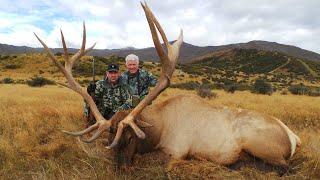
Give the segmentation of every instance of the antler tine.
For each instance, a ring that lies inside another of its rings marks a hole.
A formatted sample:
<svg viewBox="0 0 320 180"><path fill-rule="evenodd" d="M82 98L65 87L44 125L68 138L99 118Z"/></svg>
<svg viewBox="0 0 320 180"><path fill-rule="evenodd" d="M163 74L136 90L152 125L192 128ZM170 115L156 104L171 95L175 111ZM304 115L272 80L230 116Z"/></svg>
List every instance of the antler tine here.
<svg viewBox="0 0 320 180"><path fill-rule="evenodd" d="M76 136L80 136L93 131L94 130L98 128L98 124L95 124L91 126L86 129L83 130L78 132L71 132L69 131L61 130L62 132L67 134L69 135Z"/></svg>
<svg viewBox="0 0 320 180"><path fill-rule="evenodd" d="M99 131L95 132L94 136L93 134L92 137L89 139L85 139L81 138L81 141L88 143L90 143L97 139L103 132L105 130L102 129L101 130L97 130Z"/></svg>
<svg viewBox="0 0 320 180"><path fill-rule="evenodd" d="M167 54L164 51L162 47L159 39L158 34L153 21L152 15L150 15L150 11L146 5L146 2L145 5L141 2L141 4L145 13L149 26L152 36L152 37L154 44L156 50L159 56L162 63L165 63L169 61L168 58Z"/></svg>
<svg viewBox="0 0 320 180"><path fill-rule="evenodd" d="M167 76L171 77L173 72L175 68L175 64L176 64L178 58L177 57L179 54L179 49L181 45L183 34L182 36L182 31L181 29L180 35L177 41L172 45L169 43L162 27L148 6L146 2L144 3L146 4L141 4L145 12L148 22L152 35L154 41L155 47L162 62L162 72L164 72ZM154 25L155 25L159 32L163 40L168 52L165 55L166 58L162 58L162 53L164 53L158 37L158 35ZM173 46L178 46L174 48Z"/></svg>
<svg viewBox="0 0 320 180"><path fill-rule="evenodd" d="M60 30L62 43L64 51L64 59L69 61L69 55L65 41L63 33L61 29Z"/></svg>
<svg viewBox="0 0 320 180"><path fill-rule="evenodd" d="M82 43L81 47L77 53L72 56L70 60L70 63L71 69L75 61L79 59L83 56L88 52L93 49L96 44L95 42L94 45L87 49L85 49L86 39L86 27L84 21L83 24L83 34Z"/></svg>
<svg viewBox="0 0 320 180"><path fill-rule="evenodd" d="M170 48L170 43L169 43L167 38L160 24L157 19L152 12L149 7L146 3L146 1L144 5L141 3L143 8L144 8L145 13L146 11L150 14L148 15L151 16L153 20L153 21L157 28L160 33L165 45L168 48L166 49Z"/></svg>

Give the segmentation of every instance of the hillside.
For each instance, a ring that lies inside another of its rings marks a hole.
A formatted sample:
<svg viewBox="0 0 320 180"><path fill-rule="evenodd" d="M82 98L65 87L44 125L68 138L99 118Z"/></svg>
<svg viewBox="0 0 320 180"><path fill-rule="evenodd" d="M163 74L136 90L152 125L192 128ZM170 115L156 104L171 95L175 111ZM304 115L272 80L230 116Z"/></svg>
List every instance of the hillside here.
<svg viewBox="0 0 320 180"><path fill-rule="evenodd" d="M289 56L283 53L252 49L242 49L236 48L234 49L222 50L210 53L204 56L200 57L196 61L181 66L183 71L196 76L202 76L206 77L207 81L214 82L220 82L225 84L226 82L247 83L252 83L252 81L258 78L262 78L274 83L277 86L283 87L288 86L291 84L303 83L307 83L315 85L319 84L320 80L319 78L320 72L320 62L306 60L291 56Z"/></svg>
<svg viewBox="0 0 320 180"><path fill-rule="evenodd" d="M57 82L63 83L65 79L62 74L59 70L51 61L45 54L37 53L29 53L31 54L9 55L0 55L0 81L5 78L12 78L15 82L20 83L25 83L29 79L35 76L40 76L48 78L53 80ZM120 64L120 70L123 71L125 70L124 59L123 57L113 56L107 57L109 58L94 56L96 57L88 56L84 56L80 61L76 63L73 69L73 73L74 77L78 79L83 85L87 85L88 82L92 80L92 59L95 58L95 70L97 79L102 79L105 72L108 64L112 62ZM160 66L158 63L150 62L145 62L141 61L140 65L147 69L155 75L159 75L160 71ZM178 74L181 75L185 74L178 69L174 74L173 82L182 82L187 81L180 78L178 79ZM62 65L64 62L62 56L56 55Z"/></svg>
<svg viewBox="0 0 320 180"><path fill-rule="evenodd" d="M241 49L253 49L269 51L274 52L279 52L287 54L287 55L310 60L320 61L320 54L293 46L281 44L275 42L261 41L249 41L251 42L225 45L217 46L205 46L203 47L197 46L184 42L181 48L180 58L179 61L181 64L188 63L199 60L199 57L206 55L206 54L223 50L228 50L236 48ZM158 57L154 48L153 47L138 49L130 47L132 48L114 49L95 49L88 55L107 57L113 55L124 57L130 53L134 53L138 55L142 60L149 61L158 61ZM7 55L41 52L43 48L33 48L22 46L13 46L4 44L0 44L0 54ZM55 53L64 51L60 48L55 48L51 50ZM78 49L74 49L70 48L68 52L74 53Z"/></svg>
<svg viewBox="0 0 320 180"><path fill-rule="evenodd" d="M257 79L263 79L271 83L275 90L280 90L285 89L292 85L298 84L302 84L316 88L320 86L320 62L302 59L281 53L262 50L250 49L237 49L221 50L199 57L197 61L190 63L178 65L172 79L172 83L173 87L188 89L194 89L202 84L208 84L214 88L223 88L234 83L242 87L237 89L248 90ZM11 78L17 83L24 83L29 79L35 76L41 76L63 84L66 81L60 72L51 62L46 55L39 53L31 53L33 54L9 55L0 55L0 81L6 78ZM86 86L92 79L92 59L96 59L96 73L97 79L102 79L108 64L114 62L120 64L121 71L125 70L124 62L124 57L112 56L108 57L86 56L76 63L73 69L73 73L82 85ZM160 72L160 64L153 62L145 62L141 61L141 66L158 76ZM57 54L57 58L64 64L63 57Z"/></svg>

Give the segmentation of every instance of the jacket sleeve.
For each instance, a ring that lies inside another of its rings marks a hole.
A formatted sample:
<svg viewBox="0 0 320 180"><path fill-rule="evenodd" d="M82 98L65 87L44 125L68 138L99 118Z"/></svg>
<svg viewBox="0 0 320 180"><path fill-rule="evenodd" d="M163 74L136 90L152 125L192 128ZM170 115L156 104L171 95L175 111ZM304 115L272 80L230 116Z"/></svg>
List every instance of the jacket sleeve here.
<svg viewBox="0 0 320 180"><path fill-rule="evenodd" d="M157 79L152 73L148 72L148 75L150 86L154 87L157 83L159 81Z"/></svg>
<svg viewBox="0 0 320 180"><path fill-rule="evenodd" d="M132 101L132 97L129 91L129 89L127 85L123 85L123 88L121 88L121 92L123 96L123 97L125 100L123 104L115 110L115 112L123 110L127 110L133 108Z"/></svg>
<svg viewBox="0 0 320 180"><path fill-rule="evenodd" d="M103 90L103 83L102 81L98 81L96 84L96 87L94 96L94 100L100 112L102 112L102 106Z"/></svg>

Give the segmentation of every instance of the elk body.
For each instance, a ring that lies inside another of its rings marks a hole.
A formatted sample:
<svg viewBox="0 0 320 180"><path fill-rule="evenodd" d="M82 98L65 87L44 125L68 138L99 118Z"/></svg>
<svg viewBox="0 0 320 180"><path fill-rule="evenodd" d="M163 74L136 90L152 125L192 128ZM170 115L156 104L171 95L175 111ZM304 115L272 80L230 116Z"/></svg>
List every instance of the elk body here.
<svg viewBox="0 0 320 180"><path fill-rule="evenodd" d="M236 162L243 151L251 154L262 159L267 162L278 165L286 165L286 159L292 156L295 152L296 146L300 144L299 138L286 126L278 119L247 110L240 110L215 107L196 97L186 96L177 96L160 103L149 106L152 102L163 91L170 85L170 80L175 69L180 49L183 39L182 30L177 41L172 44L170 44L161 26L151 11L146 4L142 4L151 32L154 44L162 65L162 70L157 84L141 102L131 112L119 112L114 117L109 120L104 119L90 95L74 80L72 73L72 69L74 62L78 60L93 48L85 49L86 39L86 31L84 25L83 38L81 49L70 58L68 52L62 31L61 36L64 52L64 57L65 63L64 68L43 41L36 34L36 36L47 52L50 58L65 76L68 82L68 87L81 95L90 107L92 113L96 120L95 124L82 131L76 132L63 131L66 133L75 136L82 136L91 132L95 131L91 138L87 139L80 138L86 142L91 142L98 138L105 131L116 133L111 136L112 142L107 148L115 148L120 152L124 152L130 163L135 152L142 153L160 149L174 158L183 158L189 156L202 157L224 165L230 164ZM163 50L158 36L157 29L162 38L167 51Z"/></svg>
<svg viewBox="0 0 320 180"><path fill-rule="evenodd" d="M180 95L169 99L163 102L149 106L143 110L139 118L154 126L145 128L146 138L142 140L136 137L131 129L126 129L123 135L119 145L118 154L124 156L120 163L131 164L134 153L141 153L150 152L156 150L161 150L175 159L190 157L198 157L207 159L223 165L228 165L236 162L244 151L269 163L282 166L287 164L285 160L292 156L300 142L299 138L286 126L276 118L247 110L226 108L213 106L196 96L190 96ZM127 114L121 111L111 120L115 126L117 121Z"/></svg>

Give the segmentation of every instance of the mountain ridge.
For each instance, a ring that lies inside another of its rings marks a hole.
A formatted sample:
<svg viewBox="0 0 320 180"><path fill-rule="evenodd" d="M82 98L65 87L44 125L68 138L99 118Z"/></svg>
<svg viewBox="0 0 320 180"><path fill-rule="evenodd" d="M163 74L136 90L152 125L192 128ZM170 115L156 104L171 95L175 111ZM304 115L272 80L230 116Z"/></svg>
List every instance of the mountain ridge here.
<svg viewBox="0 0 320 180"><path fill-rule="evenodd" d="M215 46L196 46L186 42L183 42L181 49L179 60L181 64L188 63L196 61L201 57L214 52L229 49L253 49L270 51L275 52L279 52L283 53L300 58L309 60L320 61L320 54L291 45L281 44L276 42L272 42L259 40L255 40L244 43L229 44L225 45ZM138 49L133 47L125 47L127 48L115 49L95 49L88 55L107 57L113 55L124 57L129 54L133 53L139 56L141 60L152 61L158 61L158 57L156 51L154 47L150 47ZM21 54L26 53L39 52L43 51L43 48L34 48L26 46L18 46L3 44L0 43L0 54L4 55ZM64 50L61 48L51 48L54 53L61 52ZM70 48L68 52L73 53L78 50L74 48Z"/></svg>

